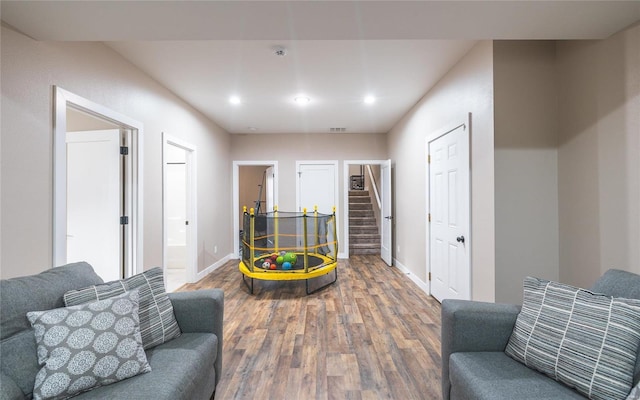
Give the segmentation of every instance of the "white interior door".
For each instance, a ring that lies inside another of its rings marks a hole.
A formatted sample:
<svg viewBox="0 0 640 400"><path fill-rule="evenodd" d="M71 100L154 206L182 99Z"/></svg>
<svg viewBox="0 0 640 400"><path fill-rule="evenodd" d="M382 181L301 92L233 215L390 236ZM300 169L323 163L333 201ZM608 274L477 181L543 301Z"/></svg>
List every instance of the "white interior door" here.
<svg viewBox="0 0 640 400"><path fill-rule="evenodd" d="M469 137L464 125L463 125L428 143L428 148L430 159L429 167L430 241L429 246L431 278L431 294L440 301L447 298L460 299L470 299L469 226L470 191L469 180Z"/></svg>
<svg viewBox="0 0 640 400"><path fill-rule="evenodd" d="M388 160L381 165L381 192L382 190L381 201L382 210L381 214L382 218L381 231L381 257L390 267L392 264L392 221L393 217L392 213L391 178L391 160Z"/></svg>
<svg viewBox="0 0 640 400"><path fill-rule="evenodd" d="M170 272L175 278L183 284L186 282L187 252L187 230L188 226L187 207L187 182L186 151L180 147L168 145L165 152L165 184L167 188L165 200L167 231L167 268L175 271Z"/></svg>
<svg viewBox="0 0 640 400"><path fill-rule="evenodd" d="M336 190L336 167L335 163L319 163L299 163L298 168L298 211L302 211L304 207L309 212L313 212L314 206L318 205L318 212L330 215L333 211L333 207L337 205Z"/></svg>
<svg viewBox="0 0 640 400"><path fill-rule="evenodd" d="M266 187L266 212L272 212L275 204L274 199L274 168L271 166L266 169L266 183L265 181Z"/></svg>
<svg viewBox="0 0 640 400"><path fill-rule="evenodd" d="M123 279L121 226L120 221L122 201L121 196L121 175L120 130L115 129L96 131L68 132L66 136L67 150L67 245L66 262L87 261L104 281Z"/></svg>
<svg viewBox="0 0 640 400"><path fill-rule="evenodd" d="M164 263L165 283L168 291L173 291L186 283L194 281L197 273L197 205L196 148L188 143L165 134L164 138L163 157L164 166L163 175L163 203L164 225Z"/></svg>

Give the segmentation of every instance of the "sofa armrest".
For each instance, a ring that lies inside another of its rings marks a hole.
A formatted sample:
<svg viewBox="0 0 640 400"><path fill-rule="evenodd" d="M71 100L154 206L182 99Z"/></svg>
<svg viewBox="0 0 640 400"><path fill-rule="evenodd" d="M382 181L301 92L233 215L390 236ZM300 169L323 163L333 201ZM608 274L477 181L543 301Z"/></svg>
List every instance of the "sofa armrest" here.
<svg viewBox="0 0 640 400"><path fill-rule="evenodd" d="M215 364L216 378L216 386L221 378L222 370L223 336L224 294L221 289L205 289L193 291L170 293L168 295L173 307L175 316L182 332L204 332L213 333L217 336L218 342L217 356Z"/></svg>
<svg viewBox="0 0 640 400"><path fill-rule="evenodd" d="M442 322L441 335L442 384L443 399L448 400L450 391L449 370L449 357L452 353L461 352L504 351L514 326L521 307L516 305L512 305L458 300L443 300L441 311Z"/></svg>
<svg viewBox="0 0 640 400"><path fill-rule="evenodd" d="M25 398L24 394L18 386L13 379L1 372L0 373L0 400L22 400Z"/></svg>

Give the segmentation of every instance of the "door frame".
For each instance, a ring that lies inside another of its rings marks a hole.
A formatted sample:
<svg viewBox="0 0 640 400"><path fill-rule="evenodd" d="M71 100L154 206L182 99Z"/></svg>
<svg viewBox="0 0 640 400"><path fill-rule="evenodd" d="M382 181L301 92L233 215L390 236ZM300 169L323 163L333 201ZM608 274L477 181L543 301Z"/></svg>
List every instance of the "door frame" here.
<svg viewBox="0 0 640 400"><path fill-rule="evenodd" d="M240 225L238 219L238 214L240 206L239 201L239 170L240 166L262 166L273 167L274 179L273 181L274 191L273 195L274 199L274 205L278 207L278 161L273 160L269 161L265 160L262 161L252 160L246 161L232 161L233 185L232 192L233 198L232 202L233 234L233 241L234 245L233 254L236 259L240 259L239 248L240 244L239 235L239 231Z"/></svg>
<svg viewBox="0 0 640 400"><path fill-rule="evenodd" d="M67 187L66 174L67 168L66 139L67 123L66 114L67 108L72 108L116 125L121 129L130 131L128 138L129 156L127 160L127 174L128 180L125 187L126 198L125 210L129 210L128 214L129 220L125 236L128 247L125 251L125 255L128 265L124 268L126 277L142 272L143 268L143 200L143 151L142 147L143 139L143 123L54 85L53 90L53 201L52 242L52 267L66 264L66 238L67 232L66 191Z"/></svg>
<svg viewBox="0 0 640 400"><path fill-rule="evenodd" d="M348 197L350 181L349 176L349 165L378 165L382 167L390 161L388 158L384 160L345 160L343 163L343 213L344 217L343 220L344 238L340 245L343 250L341 258L349 258L349 201L349 197ZM383 202L383 194L380 193L381 202ZM382 221L380 221L380 228L382 231ZM393 249L391 249L392 259L393 261ZM392 238L392 247L393 245L393 236ZM382 237L381 239L381 247L382 245ZM381 218L383 218L381 211Z"/></svg>
<svg viewBox="0 0 640 400"><path fill-rule="evenodd" d="M165 281L167 276L168 254L168 229L167 225L168 214L166 205L167 191L167 186L166 154L168 146L173 146L181 148L185 151L185 168L187 175L186 185L187 187L186 199L187 211L187 219L190 227L187 231L186 246L187 261L186 272L186 282L193 283L197 281L197 239L198 235L197 198L197 155L195 146L178 138L174 137L163 132L162 163L162 210L163 218L162 222L163 238L163 268Z"/></svg>
<svg viewBox="0 0 640 400"><path fill-rule="evenodd" d="M427 281L425 286L427 290L427 294L431 296L431 225L429 220L429 216L431 211L430 196L430 164L428 159L430 143L443 136L462 127L466 133L469 146L469 190L468 231L466 240L468 249L467 266L469 273L469 299L472 299L472 249L473 243L472 236L472 216L471 212L472 190L471 161L472 156L471 137L471 114L469 113L465 119L459 122L437 130L425 138L425 163L426 179L425 196L426 212L424 217L427 224L425 231L425 261Z"/></svg>

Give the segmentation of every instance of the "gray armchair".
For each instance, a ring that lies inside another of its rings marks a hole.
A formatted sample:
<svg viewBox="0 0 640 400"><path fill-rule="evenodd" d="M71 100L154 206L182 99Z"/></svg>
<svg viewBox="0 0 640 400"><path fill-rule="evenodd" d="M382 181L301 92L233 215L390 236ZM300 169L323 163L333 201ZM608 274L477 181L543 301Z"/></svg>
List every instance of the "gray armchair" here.
<svg viewBox="0 0 640 400"><path fill-rule="evenodd" d="M442 365L442 391L444 400L473 399L499 400L528 399L534 400L585 399L578 392L514 360L504 353L521 306L456 300L443 300L441 309L442 317L441 345ZM617 297L640 299L640 275L618 270L609 270L591 287L591 291ZM640 376L640 356L636 362L634 378L634 385L638 383Z"/></svg>

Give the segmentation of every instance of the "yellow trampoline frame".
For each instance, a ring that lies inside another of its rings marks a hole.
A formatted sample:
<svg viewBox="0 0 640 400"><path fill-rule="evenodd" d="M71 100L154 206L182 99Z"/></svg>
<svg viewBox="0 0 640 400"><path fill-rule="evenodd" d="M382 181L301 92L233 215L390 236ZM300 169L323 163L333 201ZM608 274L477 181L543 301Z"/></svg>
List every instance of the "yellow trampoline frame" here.
<svg viewBox="0 0 640 400"><path fill-rule="evenodd" d="M253 294L253 279L283 281L306 280L306 293L310 294L332 284L337 281L337 264L338 244L336 232L336 222L335 207L333 207L332 213L329 217L328 224L331 223L334 241L318 244L318 215L317 206L315 206L313 215L309 216L305 207L301 216L303 220L303 248L301 252L299 248L285 248L279 246L279 238L282 234L278 231L278 211L276 206L273 214L275 231L272 236L275 244L273 249L260 248L255 246L255 240L259 238L255 236L255 211L252 207L248 212L250 217L250 227L247 241L243 240L244 248L248 248L250 253L248 258L249 264L248 266L242 256L239 264L239 269L242 274L243 281ZM266 251L273 250L277 253L279 250L289 251L304 258L304 269L288 270L274 270L257 267L255 262L268 258L272 254L266 253L256 257L256 250ZM335 276L332 281L309 292L309 280L325 275L335 270ZM317 242L313 245L309 243L307 238L308 218L313 218L314 232ZM319 248L333 245L333 257L313 252ZM322 260L320 265L309 267L308 262L309 256ZM245 206L242 211L247 215L247 207ZM250 279L251 285L246 282L245 277Z"/></svg>

